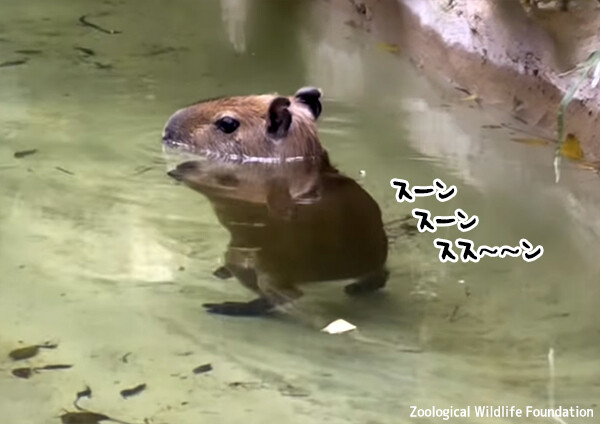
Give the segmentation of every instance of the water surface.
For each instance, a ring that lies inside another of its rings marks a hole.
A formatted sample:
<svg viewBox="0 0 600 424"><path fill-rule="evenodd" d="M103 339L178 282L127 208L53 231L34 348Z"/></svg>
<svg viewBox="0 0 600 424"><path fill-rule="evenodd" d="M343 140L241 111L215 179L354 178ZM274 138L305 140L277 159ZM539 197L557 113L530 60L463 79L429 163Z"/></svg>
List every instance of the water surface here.
<svg viewBox="0 0 600 424"><path fill-rule="evenodd" d="M57 350L45 350L22 366L73 363L71 370L42 373L21 381L9 373L16 365L5 359L0 364L0 414L7 423L56 423L63 408L71 410L75 393L89 385L95 394L80 405L129 422L194 423L206 418L214 422L361 423L412 422L409 406L448 408L472 405L560 406L596 409L600 393L597 353L600 346L597 249L599 236L597 177L567 164L560 184L554 184L551 150L511 142L511 130L481 127L510 121L496 112L460 100L461 93L429 82L406 59L389 54L325 2L233 1L130 1L30 2L26 5L5 0L0 18L0 62L29 58L25 64L0 68L0 264L0 355L20 346L52 340L60 345ZM435 215L448 215L458 208L480 217L479 226L467 234L450 228L397 239L389 252L390 281L385 291L365 299L347 298L338 283L312 287L289 315L263 319L226 318L205 314L201 303L252 296L235 281L218 281L210 274L221 262L228 238L205 199L168 179L160 144L162 126L173 111L196 100L218 95L272 92L291 93L303 85L321 86L326 96L320 128L322 140L339 169L360 182L380 204L386 223L411 213L412 206L428 209ZM543 257L529 264L521 259L486 259L476 263L440 264L433 238L469 238L479 245L516 245L522 237L545 248ZM396 203L389 181L396 176L417 185L430 185L436 177L459 189L456 198L444 204L425 197L414 204ZM358 332L332 336L318 330L339 317L358 326ZM118 391L144 382L148 389L136 398L122 399ZM79 24L78 18L84 14L94 23L123 33L110 35ZM193 376L192 368L211 362L213 372ZM553 348L555 376L552 380L547 353ZM35 154L15 159L14 152L37 149Z"/></svg>

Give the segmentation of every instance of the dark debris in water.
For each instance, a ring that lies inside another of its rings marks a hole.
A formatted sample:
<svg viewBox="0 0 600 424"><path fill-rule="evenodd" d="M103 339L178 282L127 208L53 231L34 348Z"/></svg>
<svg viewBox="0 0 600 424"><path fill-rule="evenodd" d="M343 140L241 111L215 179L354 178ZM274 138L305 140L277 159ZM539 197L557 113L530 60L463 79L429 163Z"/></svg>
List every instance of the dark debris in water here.
<svg viewBox="0 0 600 424"><path fill-rule="evenodd" d="M212 364L208 363L199 366L193 369L193 373L195 374L199 374L209 372L213 370Z"/></svg>
<svg viewBox="0 0 600 424"><path fill-rule="evenodd" d="M10 352L9 355L10 358L15 361L28 359L33 357L38 354L40 349L53 349L57 348L57 344L48 343L44 343L46 344L28 346L16 349Z"/></svg>
<svg viewBox="0 0 600 424"><path fill-rule="evenodd" d="M77 46L73 48L86 56L94 56L96 55L95 51L89 48Z"/></svg>
<svg viewBox="0 0 600 424"><path fill-rule="evenodd" d="M29 61L29 58L23 58L21 59L20 59L9 61L0 62L0 68L17 66L25 64Z"/></svg>
<svg viewBox="0 0 600 424"><path fill-rule="evenodd" d="M35 154L39 150L35 149L28 149L30 150L26 150L18 151L14 153L14 157L19 159L28 156Z"/></svg>
<svg viewBox="0 0 600 424"><path fill-rule="evenodd" d="M50 364L52 365L48 365L40 367L37 367L34 369L39 370L60 370L69 369L73 367L73 365L67 364Z"/></svg>
<svg viewBox="0 0 600 424"><path fill-rule="evenodd" d="M13 369L11 373L16 377L18 378L25 379L29 379L33 374L33 369L29 367L25 367L23 368L19 368Z"/></svg>
<svg viewBox="0 0 600 424"><path fill-rule="evenodd" d="M185 51L188 49L182 47L178 48L170 46L150 46L150 48L142 55L148 57L164 55L164 54L175 53L181 51Z"/></svg>
<svg viewBox="0 0 600 424"><path fill-rule="evenodd" d="M120 34L123 32L116 30L112 29L108 29L98 25L90 21L87 15L82 15L79 19L79 21L82 25L96 30L104 33L112 35Z"/></svg>
<svg viewBox="0 0 600 424"><path fill-rule="evenodd" d="M523 118L519 116L515 115L514 114L513 118L518 121L525 125L529 125L528 124L527 120L526 120Z"/></svg>
<svg viewBox="0 0 600 424"><path fill-rule="evenodd" d="M15 349L8 354L10 358L15 361L28 359L36 356L39 352L39 346L37 345Z"/></svg>
<svg viewBox="0 0 600 424"><path fill-rule="evenodd" d="M288 383L287 383L280 387L279 386L279 391L283 396L292 397L306 397L310 395L310 393L306 390L292 385Z"/></svg>
<svg viewBox="0 0 600 424"><path fill-rule="evenodd" d="M570 317L571 314L568 312L561 312L563 313L557 312L557 313L553 313L545 316L543 319L544 319L565 318Z"/></svg>
<svg viewBox="0 0 600 424"><path fill-rule="evenodd" d="M73 367L73 365L61 364L52 364L48 365L39 367L25 367L13 369L11 373L16 377L23 379L29 379L35 374L39 373L41 371L58 370L62 370L69 369Z"/></svg>
<svg viewBox="0 0 600 424"><path fill-rule="evenodd" d="M103 421L113 421L108 415L98 413L85 411L79 412L67 412L61 415L60 417L62 424L97 424Z"/></svg>
<svg viewBox="0 0 600 424"><path fill-rule="evenodd" d="M455 305L455 306L452 311L448 319L449 322L454 322L456 319L457 314L460 308L460 305Z"/></svg>
<svg viewBox="0 0 600 424"><path fill-rule="evenodd" d="M467 95L471 95L472 94L468 89L455 85L454 88L459 91Z"/></svg>
<svg viewBox="0 0 600 424"><path fill-rule="evenodd" d="M146 384L143 383L129 389L125 389L120 392L121 396L125 399L129 397L135 396L140 394L142 392L147 388Z"/></svg>
<svg viewBox="0 0 600 424"><path fill-rule="evenodd" d="M109 63L104 63L95 61L94 64L96 67L96 68L105 70L112 69L113 67L113 65Z"/></svg>
<svg viewBox="0 0 600 424"><path fill-rule="evenodd" d="M42 50L32 49L22 49L20 50L15 50L15 53L29 55L35 55L42 54L43 52Z"/></svg>
<svg viewBox="0 0 600 424"><path fill-rule="evenodd" d="M153 169L153 167L151 166L148 166L144 167L140 167L136 168L133 174L134 175L140 175L149 171Z"/></svg>
<svg viewBox="0 0 600 424"><path fill-rule="evenodd" d="M229 387L232 388L237 389L254 390L262 388L262 384L259 382L252 382L236 381L228 384Z"/></svg>
<svg viewBox="0 0 600 424"><path fill-rule="evenodd" d="M74 173L68 170L58 166L54 168L60 172L64 173L68 175L75 175Z"/></svg>
<svg viewBox="0 0 600 424"><path fill-rule="evenodd" d="M84 390L77 392L76 397L75 404L77 407L77 403L80 399L84 398L88 398L88 399L92 398L92 389L88 386L86 386L86 388Z"/></svg>

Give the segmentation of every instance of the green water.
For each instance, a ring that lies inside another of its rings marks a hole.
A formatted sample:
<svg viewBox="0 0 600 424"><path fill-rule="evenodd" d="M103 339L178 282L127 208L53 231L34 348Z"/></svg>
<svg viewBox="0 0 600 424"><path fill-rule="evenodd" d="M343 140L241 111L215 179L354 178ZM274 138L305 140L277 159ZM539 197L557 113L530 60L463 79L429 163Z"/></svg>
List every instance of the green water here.
<svg viewBox="0 0 600 424"><path fill-rule="evenodd" d="M29 58L25 64L0 67L0 337L0 416L6 423L58 423L63 409L72 411L75 394L89 385L94 397L79 401L82 407L133 423L266 423L368 423L441 422L441 418L410 418L410 406L443 408L488 405L591 407L597 416L600 395L598 281L600 275L597 176L566 165L560 185L553 184L552 151L511 142L509 130L481 128L504 118L460 101L460 94L431 85L409 62L376 48L378 42L344 24L348 19L325 2L245 1L29 1L0 1L0 63ZM458 208L479 217L479 226L466 234L450 228L398 239L389 251L390 280L385 291L365 299L347 298L337 283L312 287L289 314L265 319L225 318L206 314L200 304L251 296L235 281L219 281L210 274L221 262L229 238L204 198L168 179L159 136L170 113L196 100L219 95L272 92L291 93L303 85L321 86L325 96L320 128L322 141L341 170L358 180L380 204L386 223L410 213L413 206L428 209L435 215L448 215ZM545 248L543 257L531 263L518 259L485 259L477 263L440 263L433 238L469 238L477 244L516 246L522 237ZM457 197L445 204L426 197L413 204L398 203L388 181L396 177L424 186L439 178L458 189ZM7 355L13 348L53 340L59 346L21 363L12 363ZM27 380L12 376L15 367L73 364L69 370L40 372ZM319 330L338 317L357 325L359 331L333 336ZM538 418L480 419L472 417L453 422L543 422ZM118 392L144 382L148 386L141 395L124 400ZM78 23L81 14L101 27L122 32L110 35ZM192 369L211 362L213 371L195 376ZM16 159L13 153L36 148L37 153ZM547 357L554 350L554 378ZM564 418L568 424L594 420Z"/></svg>

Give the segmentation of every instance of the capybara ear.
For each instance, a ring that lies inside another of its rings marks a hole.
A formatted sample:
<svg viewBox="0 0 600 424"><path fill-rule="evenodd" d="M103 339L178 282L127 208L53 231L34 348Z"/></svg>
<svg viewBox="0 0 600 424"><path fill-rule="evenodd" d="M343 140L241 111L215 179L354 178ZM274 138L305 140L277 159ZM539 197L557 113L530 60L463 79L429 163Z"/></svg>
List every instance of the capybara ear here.
<svg viewBox="0 0 600 424"><path fill-rule="evenodd" d="M313 115L315 120L319 117L322 111L322 106L321 102L322 92L319 88L313 87L303 87L298 90L295 94L295 98L309 107Z"/></svg>
<svg viewBox="0 0 600 424"><path fill-rule="evenodd" d="M288 98L282 97L276 97L271 103L269 107L267 121L267 133L274 138L281 138L286 136L292 121L292 116L288 108L291 104Z"/></svg>

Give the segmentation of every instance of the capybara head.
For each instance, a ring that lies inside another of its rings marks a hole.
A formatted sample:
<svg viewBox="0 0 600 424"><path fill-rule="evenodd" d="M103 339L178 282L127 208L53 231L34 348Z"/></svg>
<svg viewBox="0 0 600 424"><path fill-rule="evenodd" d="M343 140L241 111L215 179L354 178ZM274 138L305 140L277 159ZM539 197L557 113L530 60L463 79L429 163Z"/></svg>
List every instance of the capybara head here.
<svg viewBox="0 0 600 424"><path fill-rule="evenodd" d="M237 162L256 162L285 159L320 158L326 154L318 138L316 122L322 110L321 99L321 91L317 88L308 87L299 89L293 96L287 97L271 94L228 97L206 100L179 110L170 117L163 132L163 143L166 148L183 150L208 157Z"/></svg>

